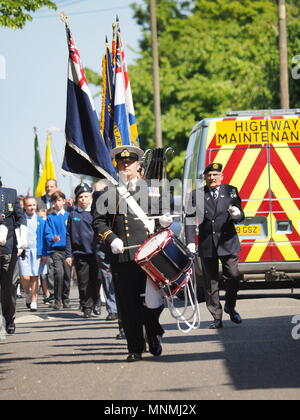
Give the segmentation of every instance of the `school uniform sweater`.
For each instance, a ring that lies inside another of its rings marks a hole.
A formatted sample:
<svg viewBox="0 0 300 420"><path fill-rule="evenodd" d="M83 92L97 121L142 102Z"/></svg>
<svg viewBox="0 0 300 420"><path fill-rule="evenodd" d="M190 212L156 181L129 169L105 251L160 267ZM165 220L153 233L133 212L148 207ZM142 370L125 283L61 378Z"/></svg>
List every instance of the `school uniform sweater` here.
<svg viewBox="0 0 300 420"><path fill-rule="evenodd" d="M68 222L67 229L67 236L66 257L71 257L77 254L88 255L94 254L96 250L96 244L97 238L92 226L93 218L90 211L84 211L77 207L75 210L71 212Z"/></svg>
<svg viewBox="0 0 300 420"><path fill-rule="evenodd" d="M48 255L55 251L65 251L66 247L66 237L67 223L69 216L69 212L62 212L58 214L53 213L48 216L45 228L45 238L46 242L47 254ZM60 236L60 241L54 243L53 236Z"/></svg>

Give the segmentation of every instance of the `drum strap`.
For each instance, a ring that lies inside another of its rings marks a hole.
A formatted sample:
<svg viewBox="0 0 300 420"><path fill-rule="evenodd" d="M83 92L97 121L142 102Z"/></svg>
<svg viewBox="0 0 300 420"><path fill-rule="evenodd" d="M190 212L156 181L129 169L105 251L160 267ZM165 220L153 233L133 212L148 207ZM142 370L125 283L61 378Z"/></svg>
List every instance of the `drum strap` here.
<svg viewBox="0 0 300 420"><path fill-rule="evenodd" d="M118 184L117 189L120 195L120 200L124 199L126 202L131 211L139 218L140 218L142 222L151 234L153 234L155 229L155 221L153 220L148 220L147 216L143 210L136 201L124 185ZM120 201L119 202L118 206L119 208Z"/></svg>

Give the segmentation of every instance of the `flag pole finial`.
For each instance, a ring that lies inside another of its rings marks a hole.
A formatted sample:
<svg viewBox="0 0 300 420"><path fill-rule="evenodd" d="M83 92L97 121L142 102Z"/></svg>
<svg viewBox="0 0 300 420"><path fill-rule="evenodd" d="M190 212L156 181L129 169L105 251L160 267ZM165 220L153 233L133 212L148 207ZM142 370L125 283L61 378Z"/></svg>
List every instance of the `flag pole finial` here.
<svg viewBox="0 0 300 420"><path fill-rule="evenodd" d="M63 10L60 15L61 17L62 22L65 23L66 26L68 26L68 22L69 18L65 13Z"/></svg>

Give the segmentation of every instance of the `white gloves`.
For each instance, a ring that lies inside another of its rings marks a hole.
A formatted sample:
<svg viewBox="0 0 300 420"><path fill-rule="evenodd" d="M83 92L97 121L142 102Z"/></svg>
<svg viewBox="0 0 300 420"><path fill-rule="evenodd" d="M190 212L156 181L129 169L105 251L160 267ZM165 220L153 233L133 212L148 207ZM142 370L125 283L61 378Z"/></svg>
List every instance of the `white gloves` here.
<svg viewBox="0 0 300 420"><path fill-rule="evenodd" d="M111 249L113 254L123 254L124 252L124 245L122 240L118 238L116 238L111 244Z"/></svg>
<svg viewBox="0 0 300 420"><path fill-rule="evenodd" d="M18 249L23 250L27 249L28 245L27 234L27 226L23 225L19 226L21 227L15 229L16 236L17 240L17 245Z"/></svg>
<svg viewBox="0 0 300 420"><path fill-rule="evenodd" d="M238 220L241 215L241 214L240 210L236 207L234 206L230 206L228 210L228 212L229 212L232 219L234 220Z"/></svg>
<svg viewBox="0 0 300 420"><path fill-rule="evenodd" d="M159 218L159 221L160 225L164 228L168 228L173 222L173 218L171 217L169 213L167 213L163 215Z"/></svg>
<svg viewBox="0 0 300 420"><path fill-rule="evenodd" d="M7 227L3 224L1 225L0 226L0 246L5 246L6 244L7 239L8 231Z"/></svg>
<svg viewBox="0 0 300 420"><path fill-rule="evenodd" d="M187 245L187 247L192 254L196 253L196 247L195 243L191 243Z"/></svg>

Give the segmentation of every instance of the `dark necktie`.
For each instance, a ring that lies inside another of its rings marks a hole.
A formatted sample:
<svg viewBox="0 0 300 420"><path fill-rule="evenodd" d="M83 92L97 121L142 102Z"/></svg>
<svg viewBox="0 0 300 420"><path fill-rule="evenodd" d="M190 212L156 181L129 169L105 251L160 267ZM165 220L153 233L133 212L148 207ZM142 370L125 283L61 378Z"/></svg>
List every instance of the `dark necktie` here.
<svg viewBox="0 0 300 420"><path fill-rule="evenodd" d="M218 192L216 188L214 188L210 191L212 191L212 196L214 200L217 200L218 196Z"/></svg>

